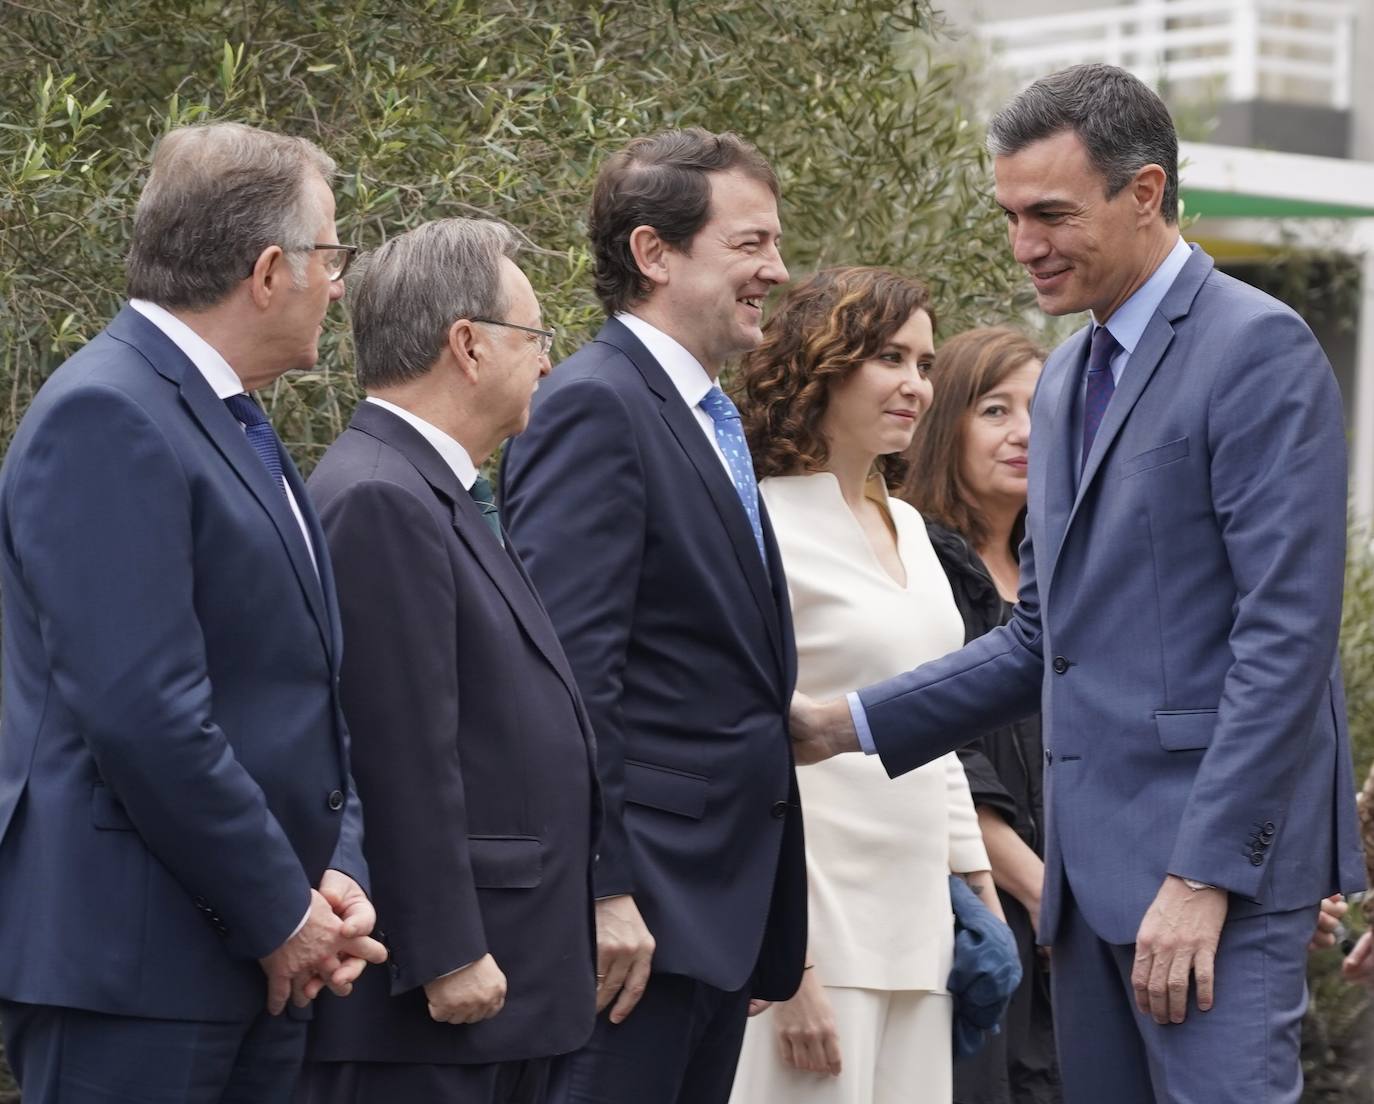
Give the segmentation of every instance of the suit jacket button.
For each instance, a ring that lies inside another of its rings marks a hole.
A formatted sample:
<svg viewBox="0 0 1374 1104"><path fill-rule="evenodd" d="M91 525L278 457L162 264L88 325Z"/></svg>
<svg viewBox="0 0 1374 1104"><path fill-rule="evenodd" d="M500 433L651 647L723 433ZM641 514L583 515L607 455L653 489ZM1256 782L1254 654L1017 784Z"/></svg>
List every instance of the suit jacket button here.
<svg viewBox="0 0 1374 1104"><path fill-rule="evenodd" d="M786 814L788 805L786 801L779 800L773 803L771 810L772 817L782 819Z"/></svg>
<svg viewBox="0 0 1374 1104"><path fill-rule="evenodd" d="M1066 672L1070 665L1066 658L1062 656L1055 656L1052 662L1052 669L1057 674L1062 674Z"/></svg>
<svg viewBox="0 0 1374 1104"><path fill-rule="evenodd" d="M337 812L342 809L345 803L345 797L341 790L333 790L328 795L327 802L329 810Z"/></svg>
<svg viewBox="0 0 1374 1104"><path fill-rule="evenodd" d="M1276 831L1276 826L1271 820L1262 826L1260 833L1264 838L1272 838Z"/></svg>
<svg viewBox="0 0 1374 1104"><path fill-rule="evenodd" d="M1250 859L1252 865L1257 866L1262 865L1264 861L1264 852L1256 851L1251 854Z"/></svg>

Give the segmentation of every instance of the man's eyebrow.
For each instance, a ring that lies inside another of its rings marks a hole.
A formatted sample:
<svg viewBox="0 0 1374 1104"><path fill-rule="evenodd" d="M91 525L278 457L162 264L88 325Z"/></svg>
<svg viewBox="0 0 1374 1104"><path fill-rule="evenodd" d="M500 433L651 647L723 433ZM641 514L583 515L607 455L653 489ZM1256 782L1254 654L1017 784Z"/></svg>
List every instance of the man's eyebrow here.
<svg viewBox="0 0 1374 1104"><path fill-rule="evenodd" d="M1023 211L1032 214L1042 214L1051 212L1076 209L1077 204L1067 198L1055 197L1050 197L1027 204ZM998 207L1008 214L1016 213L999 201L995 200Z"/></svg>

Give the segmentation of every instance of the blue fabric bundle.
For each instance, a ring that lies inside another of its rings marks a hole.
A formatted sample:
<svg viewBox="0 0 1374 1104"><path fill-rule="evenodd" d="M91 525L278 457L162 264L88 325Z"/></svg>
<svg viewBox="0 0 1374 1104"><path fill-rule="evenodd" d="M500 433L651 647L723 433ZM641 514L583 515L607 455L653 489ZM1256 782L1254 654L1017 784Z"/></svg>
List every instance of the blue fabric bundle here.
<svg viewBox="0 0 1374 1104"><path fill-rule="evenodd" d="M1018 948L1010 929L992 914L962 878L951 875L949 882L955 934L954 962L947 985L954 1003L953 1026L953 1048L956 1059L977 1053L988 1036L998 1033L1000 1021L1022 977Z"/></svg>

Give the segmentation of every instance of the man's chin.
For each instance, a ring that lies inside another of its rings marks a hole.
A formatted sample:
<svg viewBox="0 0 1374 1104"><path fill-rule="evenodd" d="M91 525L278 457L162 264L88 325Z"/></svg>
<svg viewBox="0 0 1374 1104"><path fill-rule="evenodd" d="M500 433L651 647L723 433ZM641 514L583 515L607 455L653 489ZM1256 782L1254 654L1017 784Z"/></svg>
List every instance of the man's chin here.
<svg viewBox="0 0 1374 1104"><path fill-rule="evenodd" d="M1087 309L1085 305L1078 304L1069 300L1063 294L1045 293L1036 290L1037 304L1040 310L1047 315L1057 317L1079 313Z"/></svg>

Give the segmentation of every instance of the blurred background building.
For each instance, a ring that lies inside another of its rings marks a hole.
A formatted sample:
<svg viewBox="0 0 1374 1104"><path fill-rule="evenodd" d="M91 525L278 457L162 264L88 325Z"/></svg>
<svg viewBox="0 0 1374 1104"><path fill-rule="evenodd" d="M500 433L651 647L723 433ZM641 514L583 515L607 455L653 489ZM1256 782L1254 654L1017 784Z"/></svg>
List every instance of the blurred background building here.
<svg viewBox="0 0 1374 1104"><path fill-rule="evenodd" d="M987 59L986 108L1036 78L1071 64L1093 61L1122 65L1158 89L1178 121L1182 145L1181 187L1188 239L1204 245L1223 269L1286 300L1308 318L1333 363L1344 395L1351 441L1352 491L1356 512L1367 519L1374 515L1374 0L990 0L936 0L954 29Z"/></svg>

